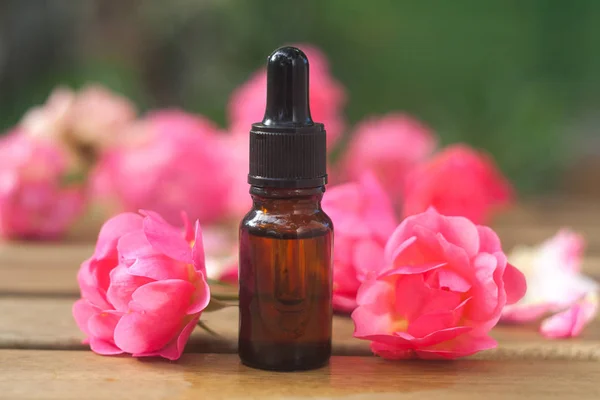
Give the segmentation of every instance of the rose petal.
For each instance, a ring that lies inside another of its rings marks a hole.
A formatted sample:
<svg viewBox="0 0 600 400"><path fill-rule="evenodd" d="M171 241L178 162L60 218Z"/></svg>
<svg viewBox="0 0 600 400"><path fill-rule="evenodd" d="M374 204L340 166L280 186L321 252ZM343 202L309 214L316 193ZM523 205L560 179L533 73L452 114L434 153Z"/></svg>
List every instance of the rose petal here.
<svg viewBox="0 0 600 400"><path fill-rule="evenodd" d="M388 241L384 250L384 256L385 260L388 265L394 265L397 259L402 256L406 259L413 260L417 257L411 254L404 254L410 251L414 252L414 251L418 252L419 248L415 250L411 248L414 246L416 247L417 236L411 236L401 243L395 243L391 241Z"/></svg>
<svg viewBox="0 0 600 400"><path fill-rule="evenodd" d="M370 346L373 353L383 358L390 360L399 360L415 358L415 352L413 348L409 344L402 346L391 346L384 343L373 341Z"/></svg>
<svg viewBox="0 0 600 400"><path fill-rule="evenodd" d="M365 201L361 208L364 212L364 217L375 237L382 241L386 241L397 226L396 218L391 200L372 172L364 172L360 179L361 189Z"/></svg>
<svg viewBox="0 0 600 400"><path fill-rule="evenodd" d="M91 317L98 313L102 311L94 306L88 301L84 299L78 299L74 304L72 308L72 313L75 320L79 328L86 336L91 336L90 331L88 327L88 323Z"/></svg>
<svg viewBox="0 0 600 400"><path fill-rule="evenodd" d="M201 271L206 276L206 269L204 248L203 237L200 222L196 220L195 227L195 239L194 244L192 248L192 256L194 267L197 271Z"/></svg>
<svg viewBox="0 0 600 400"><path fill-rule="evenodd" d="M192 262L192 250L189 243L184 239L185 235L180 230L169 224L156 213L148 211L141 212L146 215L143 222L144 232L148 241L154 249L156 251L176 260L191 264Z"/></svg>
<svg viewBox="0 0 600 400"><path fill-rule="evenodd" d="M117 248L119 254L122 260L135 260L139 258L148 257L161 256L163 254L155 249L148 240L144 232L140 230L123 235L118 241Z"/></svg>
<svg viewBox="0 0 600 400"><path fill-rule="evenodd" d="M361 338L366 338L372 335L389 334L394 333L394 319L391 312L382 312L382 310L366 306L358 306L352 313L351 318L353 319L355 327L354 333L354 337Z"/></svg>
<svg viewBox="0 0 600 400"><path fill-rule="evenodd" d="M334 292L333 294L332 301L333 309L345 313L349 313L353 311L357 306L355 296L344 294Z"/></svg>
<svg viewBox="0 0 600 400"><path fill-rule="evenodd" d="M408 275L406 276L399 276L396 281L395 294L395 311L397 314L410 321L418 317L423 307L429 299L430 291L425 285L423 275Z"/></svg>
<svg viewBox="0 0 600 400"><path fill-rule="evenodd" d="M417 352L418 357L424 359L454 359L469 356L481 351L491 349L497 347L497 342L488 336L474 337L467 334L448 342L441 343L431 348L418 349Z"/></svg>
<svg viewBox="0 0 600 400"><path fill-rule="evenodd" d="M453 271L445 268L441 268L437 270L438 286L440 288L447 288L454 292L459 292L463 293L468 291L471 287L471 284L464 278Z"/></svg>
<svg viewBox="0 0 600 400"><path fill-rule="evenodd" d="M77 274L77 278L82 297L86 299L92 304L102 309L107 309L111 307L106 298L106 294L110 281L109 275L111 270L116 266L116 261L103 259L99 260L92 258L83 262Z"/></svg>
<svg viewBox="0 0 600 400"><path fill-rule="evenodd" d="M445 307L441 303L436 307L440 309L445 308L447 310L430 312L424 312L412 321L409 325L407 332L416 338L424 337L435 332L453 328L457 326L462 316L465 305L471 299L469 298L453 308L449 308L450 304ZM460 297L458 299L460 302Z"/></svg>
<svg viewBox="0 0 600 400"><path fill-rule="evenodd" d="M498 286L494 280L494 274L497 264L497 260L493 255L485 253L480 253L475 258L473 262L475 269L477 284L472 288L473 301L469 304L467 313L469 319L477 321L484 321L488 319L493 315L499 304L498 298L499 294Z"/></svg>
<svg viewBox="0 0 600 400"><path fill-rule="evenodd" d="M179 280L166 280L150 283L141 287L133 293L130 305L131 312L123 316L115 328L114 338L117 346L126 352L134 354L159 351L178 335L185 326L182 322L186 316L186 312L195 289L190 282Z"/></svg>
<svg viewBox="0 0 600 400"><path fill-rule="evenodd" d="M438 234L436 237L441 248L443 256L441 258L446 261L449 267L461 276L470 281L470 280L474 279L475 275L474 270L471 264L471 260L465 250L451 243L442 235Z"/></svg>
<svg viewBox="0 0 600 400"><path fill-rule="evenodd" d="M116 257L116 250L117 242L122 235L142 229L143 217L134 213L122 213L111 218L104 223L99 233L98 240L96 246L94 257L99 258Z"/></svg>
<svg viewBox="0 0 600 400"><path fill-rule="evenodd" d="M158 281L168 279L174 279L189 280L189 272L191 265L188 269L188 264L183 263L175 260L163 255L159 255L155 256L137 259L128 269L128 273L134 275L145 277Z"/></svg>
<svg viewBox="0 0 600 400"><path fill-rule="evenodd" d="M194 235L195 233L191 223L186 212L182 210L181 214L181 218L184 226L183 230L185 234L184 237L186 241L186 242L191 243L194 239Z"/></svg>
<svg viewBox="0 0 600 400"><path fill-rule="evenodd" d="M153 352L132 354L135 357L140 357L159 356L174 361L180 358L188 341L190 336L197 324L200 318L200 314L189 321L176 339L172 341L159 351Z"/></svg>
<svg viewBox="0 0 600 400"><path fill-rule="evenodd" d="M506 303L510 305L515 303L519 301L525 294L527 290L527 285L524 274L516 268L510 264L507 264L503 275L503 280L507 298L506 299Z"/></svg>
<svg viewBox="0 0 600 400"><path fill-rule="evenodd" d="M497 234L490 228L486 226L477 226L478 231L480 240L480 247L478 251L492 254L498 252L502 252L501 242Z"/></svg>
<svg viewBox="0 0 600 400"><path fill-rule="evenodd" d="M116 355L121 354L124 352L114 344L107 341L91 337L90 340L90 346L91 350L98 354L103 355Z"/></svg>
<svg viewBox="0 0 600 400"><path fill-rule="evenodd" d="M475 224L465 217L457 216L451 216L447 217L442 217L441 219L439 232L451 243L465 250L465 251L469 257L473 257L479 252L480 246L480 238L478 230Z"/></svg>
<svg viewBox="0 0 600 400"><path fill-rule="evenodd" d="M544 320L541 325L540 331L546 338L559 338L576 337L582 332L583 328L593 320L598 312L598 298L595 293L584 297L583 299L566 310L558 313Z"/></svg>
<svg viewBox="0 0 600 400"><path fill-rule="evenodd" d="M385 277L397 275L411 275L422 274L426 272L441 268L448 264L444 262L432 262L430 263L426 263L415 265L406 265L394 266L393 268L386 271L381 274L380 277Z"/></svg>
<svg viewBox="0 0 600 400"><path fill-rule="evenodd" d="M390 303L390 299L393 299L395 282L391 282L386 280L373 279L369 279L362 284L358 290L356 298L358 305L384 305Z"/></svg>
<svg viewBox="0 0 600 400"><path fill-rule="evenodd" d="M209 286L202 272L196 270L196 277L192 280L196 288L192 298L191 304L187 310L187 314L195 314L199 313L207 307L210 301L211 295Z"/></svg>
<svg viewBox="0 0 600 400"><path fill-rule="evenodd" d="M384 269L383 250L383 246L373 240L361 240L354 246L353 265L355 266L356 276L359 281L364 281L370 273L377 273Z"/></svg>
<svg viewBox="0 0 600 400"><path fill-rule="evenodd" d="M546 303L542 303L538 304L518 304L506 306L503 310L501 318L503 321L519 323L531 322L537 320L552 309L553 305Z"/></svg>
<svg viewBox="0 0 600 400"><path fill-rule="evenodd" d="M415 348L420 348L432 346L441 343L452 340L465 334L472 331L472 328L467 326L459 326L455 327L444 329L431 333L421 338L416 338L408 333L406 332L396 332L395 335L406 340L409 340Z"/></svg>
<svg viewBox="0 0 600 400"><path fill-rule="evenodd" d="M145 276L134 275L129 272L128 268L122 265L120 265L112 271L110 275L111 283L107 293L107 297L116 310L126 312L129 308L129 304L133 292L142 286L153 281L153 279Z"/></svg>
<svg viewBox="0 0 600 400"><path fill-rule="evenodd" d="M94 339L101 340L108 342L113 342L114 330L120 318L120 315L112 313L103 312L95 314L91 317L88 323L89 330L91 335Z"/></svg>

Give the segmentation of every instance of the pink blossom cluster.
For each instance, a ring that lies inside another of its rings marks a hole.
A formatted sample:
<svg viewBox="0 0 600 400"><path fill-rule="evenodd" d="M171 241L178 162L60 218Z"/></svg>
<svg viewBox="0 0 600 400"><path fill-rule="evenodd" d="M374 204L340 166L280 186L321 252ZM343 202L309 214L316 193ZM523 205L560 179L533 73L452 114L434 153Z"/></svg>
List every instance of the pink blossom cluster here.
<svg viewBox="0 0 600 400"><path fill-rule="evenodd" d="M232 93L228 108L229 124L225 130L203 116L172 109L151 111L138 118L136 107L129 100L99 85L88 85L77 91L62 87L53 91L46 103L27 112L11 136L28 136L22 142L52 150L56 154L44 161L55 173L37 177L36 186L46 184L47 190L34 197L39 207L51 208L56 196L48 194L64 189L59 183L70 177L69 194L78 188L80 204L59 213L48 212L38 217L33 225L25 215L29 203L18 201L17 186L4 184L5 198L12 198L10 208L0 201L0 220L4 219L2 210L11 209L12 224L5 223L1 234L6 237L61 237L81 215L89 203L105 211L107 215L144 208L159 212L168 222L175 223L181 211L204 224L237 221L249 208L248 186L246 180L248 160L248 131L251 124L261 119L265 104L266 73L263 67ZM447 215L465 215L477 223L484 222L497 207L508 204L512 198L512 189L488 157L464 145L454 146L435 154L437 138L428 126L405 114L396 112L377 117L369 117L356 125L348 140L340 140L346 129L344 110L347 96L345 89L334 76L326 56L314 46L300 45L311 61L310 101L313 117L326 125L329 148L333 149L341 142L348 142L339 160L330 167L331 183L354 182L367 170L375 176L391 199L393 207L405 216L425 211L430 206ZM13 162L0 165L0 172L20 177L24 172ZM36 234L36 226L53 225L53 235ZM9 158L10 146L0 144L0 158ZM20 162L27 165L28 160L23 156ZM28 179L23 176L22 185L27 185ZM25 230L16 226L32 226Z"/></svg>
<svg viewBox="0 0 600 400"><path fill-rule="evenodd" d="M63 237L91 204L104 210L107 216L121 213L103 225L94 255L82 265L79 277L82 299L75 304L74 315L94 351L104 354L160 355L171 359L178 358L209 297L207 279L236 280L236 225L250 206L247 180L248 160L248 133L251 123L261 120L265 104L266 70L260 69L232 93L227 109L227 128L222 128L205 117L175 109L153 110L140 116L130 100L94 84L77 91L58 87L43 105L30 110L9 134L0 139L0 236L8 238L46 239ZM367 117L348 130L344 110L348 93L335 76L326 56L314 46L300 45L311 61L310 101L313 119L325 123L330 153L330 185L322 203L335 225L333 306L338 312L351 313L356 326L355 337L370 341L373 352L387 358L457 358L496 346L488 331L501 319L518 323L546 317L540 329L548 337L576 336L598 311L597 286L579 273L581 239L565 231L536 249L516 250L507 258L495 233L485 225L498 211L514 202L514 190L488 154L460 143L441 148L432 127L401 111ZM205 239L188 229L183 234L171 225L179 223L182 212L204 227ZM151 334L145 331L162 320L163 328ZM138 209L152 210L139 215Z"/></svg>

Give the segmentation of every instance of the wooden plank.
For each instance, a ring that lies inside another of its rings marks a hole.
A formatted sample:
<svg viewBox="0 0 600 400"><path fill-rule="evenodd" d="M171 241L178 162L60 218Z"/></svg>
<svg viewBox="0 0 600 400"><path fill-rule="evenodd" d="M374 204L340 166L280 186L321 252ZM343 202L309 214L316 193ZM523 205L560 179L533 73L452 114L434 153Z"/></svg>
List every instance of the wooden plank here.
<svg viewBox="0 0 600 400"><path fill-rule="evenodd" d="M0 244L0 294L49 294L76 295L79 291L76 280L76 274L82 261L89 257L93 253L94 244L58 243L46 243L9 242Z"/></svg>
<svg viewBox="0 0 600 400"><path fill-rule="evenodd" d="M49 299L14 297L0 298L0 309L3 313L0 319L0 348L53 349L82 350L88 347L80 342L84 337L79 331L71 315L72 299ZM479 354L476 358L486 359L527 359L600 360L600 320L595 320L578 339L550 341L540 336L534 326L500 326L494 329L493 335L499 342L499 348ZM194 332L186 349L187 352L218 353L235 353L237 348L238 315L235 306L215 313L205 313L202 318L212 329L219 333L220 337L214 337L198 329ZM368 342L352 338L353 324L350 318L345 316L335 316L334 323L333 353L337 355L371 355Z"/></svg>
<svg viewBox="0 0 600 400"><path fill-rule="evenodd" d="M596 379L600 374L600 362L570 362L567 368L564 362L552 361L533 363L521 360L501 362L473 360L464 360L456 362L391 362L373 357L333 357L329 365L321 369L296 373L283 373L255 370L241 365L236 355L208 354L185 355L176 363L154 360L138 360L125 357L102 357L86 352L4 350L0 352L0 391L3 397L16 400L43 399L107 399L120 398L149 400L170 398L185 400L208 399L294 399L315 398L322 399L345 398L356 400L426 399L439 398L447 400L482 399L545 399L583 400L600 398L600 387Z"/></svg>

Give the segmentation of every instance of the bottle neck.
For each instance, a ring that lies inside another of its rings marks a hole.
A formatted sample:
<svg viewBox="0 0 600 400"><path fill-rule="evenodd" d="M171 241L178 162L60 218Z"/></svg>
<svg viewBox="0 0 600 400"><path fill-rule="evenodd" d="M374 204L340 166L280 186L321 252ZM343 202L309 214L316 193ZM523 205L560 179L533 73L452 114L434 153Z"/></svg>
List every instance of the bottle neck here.
<svg viewBox="0 0 600 400"><path fill-rule="evenodd" d="M253 205L254 209L258 209L264 212L301 212L321 210L321 201L326 188L322 186L311 188L294 189L268 188L255 186L251 186L250 193L253 200Z"/></svg>

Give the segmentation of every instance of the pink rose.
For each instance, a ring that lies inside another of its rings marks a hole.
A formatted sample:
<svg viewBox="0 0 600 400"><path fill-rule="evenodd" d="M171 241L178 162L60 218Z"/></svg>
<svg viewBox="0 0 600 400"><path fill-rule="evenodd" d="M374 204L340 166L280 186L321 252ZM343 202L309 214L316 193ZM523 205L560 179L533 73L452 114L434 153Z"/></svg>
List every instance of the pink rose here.
<svg viewBox="0 0 600 400"><path fill-rule="evenodd" d="M385 243L397 225L397 220L389 198L372 174L363 174L359 182L335 186L327 190L322 203L323 208L332 220L335 228L334 253L334 264L333 303L334 309L345 312L352 312L356 306L356 294L360 285L370 273L376 272L383 267L383 254Z"/></svg>
<svg viewBox="0 0 600 400"><path fill-rule="evenodd" d="M15 130L0 139L0 236L11 238L42 239L55 239L61 237L84 211L85 201L82 186L68 180L77 171L71 170L65 152L52 143L38 140L26 135L21 131Z"/></svg>
<svg viewBox="0 0 600 400"><path fill-rule="evenodd" d="M102 149L114 144L118 139L121 129L135 119L137 111L134 105L127 99L97 84L89 84L76 93L69 88L59 87L53 91L44 105L31 110L22 118L21 125L29 134L58 142L74 151L79 151L81 146L87 146L92 149Z"/></svg>
<svg viewBox="0 0 600 400"><path fill-rule="evenodd" d="M319 49L310 45L294 45L307 54L310 65L310 84L309 93L311 112L313 119L318 122L324 123L327 134L327 141L330 148L338 139L343 131L345 123L342 111L346 100L345 88L336 80L331 75L326 57ZM228 109L230 124L230 131L237 134L247 135L252 123L259 122L264 115L266 103L266 68L261 68L245 83L237 89L232 94Z"/></svg>
<svg viewBox="0 0 600 400"><path fill-rule="evenodd" d="M143 208L156 210L171 224L179 219L180 210L184 210L192 219L199 219L201 223L209 223L221 219L228 209L227 199L230 185L224 146L216 126L204 118L172 110L153 112L129 128L124 134L123 145L106 152L92 175L92 185L96 196L111 203L120 211L132 211Z"/></svg>
<svg viewBox="0 0 600 400"><path fill-rule="evenodd" d="M498 321L504 306L518 301L526 291L525 279L517 269L508 264L497 235L488 227L477 226L464 217L446 217L431 209L424 213L409 217L400 224L387 242L384 258L386 269L363 283L358 291L357 300L358 306L352 314L355 325L355 337L371 341L371 348L374 353L388 359L422 358L429 359L451 359L470 355L479 351L495 347L497 343L487 334Z"/></svg>
<svg viewBox="0 0 600 400"><path fill-rule="evenodd" d="M426 162L417 166L407 177L405 192L404 215L407 216L423 212L433 205L441 214L455 216L465 216L475 223L480 223L486 220L494 209L510 203L513 197L512 187L496 168L492 160L484 154L476 151L465 145L454 145L448 147Z"/></svg>
<svg viewBox="0 0 600 400"><path fill-rule="evenodd" d="M172 360L179 358L191 333L210 299L210 290L206 281L202 238L199 222L193 231L188 220L184 218L186 226L185 232L170 225L154 212L142 212L143 216L131 213L123 213L108 220L101 229L93 256L81 265L78 275L82 298L73 305L73 315L79 327L87 336L87 341L94 352L104 355L129 353L136 357L147 356L159 356Z"/></svg>
<svg viewBox="0 0 600 400"><path fill-rule="evenodd" d="M251 208L252 204L252 200L249 193L250 187L248 183L249 157L249 135L247 131L246 134L226 135L223 137L224 153L224 159L223 164L224 172L229 176L228 181L230 185L228 196L225 200L228 209L227 214L237 225L241 219Z"/></svg>
<svg viewBox="0 0 600 400"><path fill-rule="evenodd" d="M397 113L392 113L379 117L372 117L361 122L357 125L346 153L341 164L341 174L352 180L356 179L366 170L373 171L385 189L393 199L400 200L402 195L406 176L410 169L418 163L424 160L432 153L436 146L437 139L430 129L408 115Z"/></svg>
<svg viewBox="0 0 600 400"><path fill-rule="evenodd" d="M524 298L516 304L505 307L502 316L504 321L521 323L535 321L546 315L552 315L543 321L540 330L543 335L550 338L578 336L586 325L593 320L598 310L598 285L591 279L581 274L582 255L584 246L584 238L568 230L562 230L553 237L535 248L522 247L514 250L509 256L510 261L524 274L528 282L528 290Z"/></svg>

